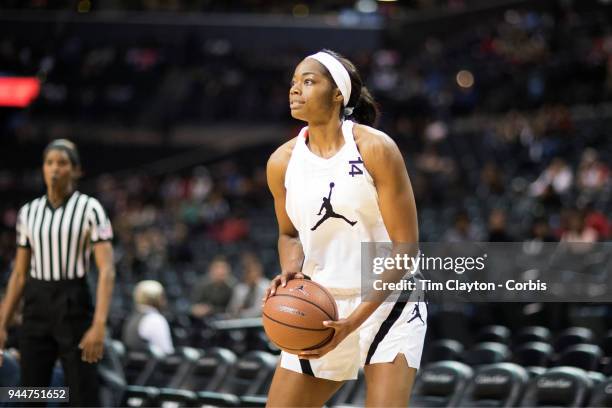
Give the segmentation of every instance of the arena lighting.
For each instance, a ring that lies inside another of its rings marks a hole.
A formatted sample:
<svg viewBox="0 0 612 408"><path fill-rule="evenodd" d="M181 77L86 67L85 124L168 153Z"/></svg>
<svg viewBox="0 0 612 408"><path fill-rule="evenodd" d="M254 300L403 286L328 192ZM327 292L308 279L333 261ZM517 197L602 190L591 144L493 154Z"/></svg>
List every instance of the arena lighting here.
<svg viewBox="0 0 612 408"><path fill-rule="evenodd" d="M9 107L19 107L21 108L29 106L35 98L39 95L40 89L40 81L34 77L0 77L0 106Z"/></svg>
<svg viewBox="0 0 612 408"><path fill-rule="evenodd" d="M465 88L471 88L474 84L474 77L472 73L470 71L466 70L462 70L457 73L456 78L457 83L460 87Z"/></svg>

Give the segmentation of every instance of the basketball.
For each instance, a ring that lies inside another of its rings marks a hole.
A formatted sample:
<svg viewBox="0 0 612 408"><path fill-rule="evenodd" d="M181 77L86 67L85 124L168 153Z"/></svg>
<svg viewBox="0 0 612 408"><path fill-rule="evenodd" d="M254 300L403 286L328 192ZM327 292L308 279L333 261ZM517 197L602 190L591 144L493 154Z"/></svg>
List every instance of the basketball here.
<svg viewBox="0 0 612 408"><path fill-rule="evenodd" d="M279 348L293 354L297 354L301 351L318 348L324 345L333 337L334 329L323 326L324 321L338 319L338 313L335 301L330 293L322 286L312 281L303 279L289 280L286 287L279 286L274 296L268 298L264 306L262 315L264 329L269 339Z"/></svg>

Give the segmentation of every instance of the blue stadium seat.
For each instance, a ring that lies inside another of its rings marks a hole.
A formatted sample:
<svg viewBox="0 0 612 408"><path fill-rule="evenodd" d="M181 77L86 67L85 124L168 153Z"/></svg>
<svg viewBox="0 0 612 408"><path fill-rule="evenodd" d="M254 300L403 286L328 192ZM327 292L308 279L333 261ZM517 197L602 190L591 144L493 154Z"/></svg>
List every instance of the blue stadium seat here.
<svg viewBox="0 0 612 408"><path fill-rule="evenodd" d="M3 356L3 363L0 367L0 387L17 387L20 383L20 368L19 364L17 360L11 353L6 352Z"/></svg>
<svg viewBox="0 0 612 408"><path fill-rule="evenodd" d="M553 356L554 351L551 345L547 343L534 341L532 342L523 343L514 350L513 357L514 362L525 367L548 367L549 364Z"/></svg>
<svg viewBox="0 0 612 408"><path fill-rule="evenodd" d="M216 405L226 403L231 396L235 396L239 398L245 396L251 397L255 396L259 397L263 397L267 394L275 367L278 361L278 357L266 352L260 351L252 351L240 358L232 367L230 371L221 384L215 391L205 391L198 393L199 402L203 404Z"/></svg>
<svg viewBox="0 0 612 408"><path fill-rule="evenodd" d="M215 347L214 348L206 349L192 366L179 386L180 389L192 390L197 392L202 391L210 391L218 389L237 359L236 355L231 350Z"/></svg>
<svg viewBox="0 0 612 408"><path fill-rule="evenodd" d="M358 406L364 406L366 398L366 382L364 372L361 368L358 373L358 378L353 382L354 384L350 394L346 398L345 405Z"/></svg>
<svg viewBox="0 0 612 408"><path fill-rule="evenodd" d="M524 407L582 407L592 388L592 382L585 371L581 369L573 367L556 367L548 370L544 373L536 378L532 379L523 397L519 406Z"/></svg>
<svg viewBox="0 0 612 408"><path fill-rule="evenodd" d="M589 403L588 406L593 407L612 407L612 377L608 377L608 379L602 382L596 386Z"/></svg>
<svg viewBox="0 0 612 408"><path fill-rule="evenodd" d="M154 372L157 365L164 357L163 352L155 346L149 345L146 350L133 350L127 352L124 364L124 371L127 383L131 385L144 385Z"/></svg>
<svg viewBox="0 0 612 408"><path fill-rule="evenodd" d="M607 380L606 376L600 372L596 371L588 371L587 374L591 380L593 384L593 388L595 388L599 386L599 385Z"/></svg>
<svg viewBox="0 0 612 408"><path fill-rule="evenodd" d="M460 362L464 349L463 345L458 341L451 339L440 339L434 341L430 344L425 346L423 362L433 362L451 360Z"/></svg>
<svg viewBox="0 0 612 408"><path fill-rule="evenodd" d="M128 387L124 396L121 406L132 407L136 408L145 407L149 407L155 404L159 395L159 389L153 387L149 387L137 385L133 385Z"/></svg>
<svg viewBox="0 0 612 408"><path fill-rule="evenodd" d="M570 327L562 332L558 335L554 344L556 351L560 353L564 351L568 347L578 344L592 344L594 341L594 335L591 329L580 327Z"/></svg>
<svg viewBox="0 0 612 408"><path fill-rule="evenodd" d="M590 344L575 344L577 345L570 346L564 349L559 358L557 365L577 367L587 371L598 370L599 362L602 356L602 351L598 346Z"/></svg>
<svg viewBox="0 0 612 408"><path fill-rule="evenodd" d="M105 339L105 349L102 361L98 364L98 371L100 382L100 391L101 403L105 406L117 406L122 402L124 393L127 385L124 373L122 357L125 357L125 348L120 341L111 339Z"/></svg>
<svg viewBox="0 0 612 408"><path fill-rule="evenodd" d="M604 356L608 357L612 357L612 330L611 330L606 333L606 334L602 340L601 339L600 345L604 354Z"/></svg>
<svg viewBox="0 0 612 408"><path fill-rule="evenodd" d="M529 375L525 369L517 364L509 363L499 363L480 367L468 383L460 400L457 406L470 407L505 407L516 406L529 379Z"/></svg>
<svg viewBox="0 0 612 408"><path fill-rule="evenodd" d="M508 344L510 340L511 334L510 330L506 327L501 325L492 325L483 327L479 330L476 339L477 342L495 342L499 343Z"/></svg>
<svg viewBox="0 0 612 408"><path fill-rule="evenodd" d="M191 368L200 356L200 352L193 348L183 347L177 349L175 353L163 357L158 363L154 371L144 385L148 386L161 387L178 388L188 374Z"/></svg>
<svg viewBox="0 0 612 408"><path fill-rule="evenodd" d="M167 388L161 388L158 395L156 396L155 405L164 408L170 408L193 407L197 406L197 394L192 391Z"/></svg>
<svg viewBox="0 0 612 408"><path fill-rule="evenodd" d="M519 330L514 340L514 344L517 346L529 342L542 342L546 343L550 341L551 337L551 333L549 329L545 327L541 326L528 326Z"/></svg>
<svg viewBox="0 0 612 408"><path fill-rule="evenodd" d="M468 382L472 376L473 370L468 366L462 363L454 361L440 361L426 366L420 370L413 387L410 403L410 407L451 407L457 405Z"/></svg>
<svg viewBox="0 0 612 408"><path fill-rule="evenodd" d="M493 342L483 342L475 345L470 349L464 353L463 361L470 366L474 366L504 362L509 361L511 354L510 349L505 344Z"/></svg>

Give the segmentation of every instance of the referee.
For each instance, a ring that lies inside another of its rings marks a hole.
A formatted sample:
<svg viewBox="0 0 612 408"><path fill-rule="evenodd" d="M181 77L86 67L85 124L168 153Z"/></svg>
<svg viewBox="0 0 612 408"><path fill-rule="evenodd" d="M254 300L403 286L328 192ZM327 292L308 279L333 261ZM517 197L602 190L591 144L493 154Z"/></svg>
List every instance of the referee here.
<svg viewBox="0 0 612 408"><path fill-rule="evenodd" d="M23 322L20 338L21 385L29 387L49 387L53 367L57 358L61 359L66 384L69 388L70 406L98 406L97 362L102 358L105 328L115 275L111 241L113 236L110 222L99 201L75 190L75 184L81 173L79 154L74 144L64 138L50 142L43 152L43 172L47 194L24 205L19 211L16 229L18 246L14 266L0 313L0 354L6 341L7 325L21 297L24 297ZM88 287L86 275L89 269L92 249L99 272L95 310Z"/></svg>

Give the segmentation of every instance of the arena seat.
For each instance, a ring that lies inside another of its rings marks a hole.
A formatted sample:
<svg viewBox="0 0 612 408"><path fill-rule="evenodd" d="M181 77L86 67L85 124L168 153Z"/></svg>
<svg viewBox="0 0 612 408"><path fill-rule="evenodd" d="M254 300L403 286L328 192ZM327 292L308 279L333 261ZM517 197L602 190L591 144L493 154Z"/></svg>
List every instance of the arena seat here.
<svg viewBox="0 0 612 408"><path fill-rule="evenodd" d="M588 406L593 407L612 407L612 377L608 377L606 380L595 386L592 396L589 402Z"/></svg>
<svg viewBox="0 0 612 408"><path fill-rule="evenodd" d="M348 406L364 406L366 398L366 386L365 377L363 369L360 369L358 373L358 378L354 382L353 390L347 397L346 403L343 405Z"/></svg>
<svg viewBox="0 0 612 408"><path fill-rule="evenodd" d="M429 364L419 371L414 385L410 402L410 407L447 407L456 406L459 401L466 386L474 371L468 366L462 363L454 361L441 361Z"/></svg>
<svg viewBox="0 0 612 408"><path fill-rule="evenodd" d="M193 391L168 388L161 388L158 395L156 397L155 405L164 408L170 408L191 407L196 406L197 402L197 394Z"/></svg>
<svg viewBox="0 0 612 408"><path fill-rule="evenodd" d="M121 406L132 407L148 407L154 405L159 395L159 389L152 387L142 386L138 385L129 386L124 396Z"/></svg>
<svg viewBox="0 0 612 408"><path fill-rule="evenodd" d="M600 345L604 354L604 356L608 357L612 357L612 330L611 330L606 333L606 334L602 340L601 339Z"/></svg>
<svg viewBox="0 0 612 408"><path fill-rule="evenodd" d="M596 388L600 384L606 381L607 377L603 374L601 372L595 371L588 371L587 374L591 380L593 384L593 388Z"/></svg>
<svg viewBox="0 0 612 408"><path fill-rule="evenodd" d="M578 344L589 344L593 343L594 337L592 330L582 327L570 327L562 332L558 335L554 344L556 351L560 353L564 351L568 347Z"/></svg>
<svg viewBox="0 0 612 408"><path fill-rule="evenodd" d="M432 342L430 345L426 345L426 349L424 351L424 356L423 361L428 363L432 362L453 360L454 361L459 361L464 350L463 345L458 341L451 339L440 339Z"/></svg>
<svg viewBox="0 0 612 408"><path fill-rule="evenodd" d="M237 357L231 350L217 347L213 347L202 352L199 357L194 363L180 384L178 388L194 391L203 391L214 390L221 386L230 369L236 361Z"/></svg>
<svg viewBox="0 0 612 408"><path fill-rule="evenodd" d="M523 397L519 406L524 407L580 407L585 403L590 391L592 387L592 382L584 370L574 367L554 367L537 377L532 379Z"/></svg>
<svg viewBox="0 0 612 408"><path fill-rule="evenodd" d="M120 341L106 338L105 341L105 349L102 360L98 365L98 373L100 381L100 395L101 403L105 406L117 406L122 402L123 396L127 386L121 357L125 355L125 349Z"/></svg>
<svg viewBox="0 0 612 408"><path fill-rule="evenodd" d="M587 371L597 370L601 358L603 354L599 346L588 344L578 344L567 347L561 354L558 361L558 365L577 367Z"/></svg>
<svg viewBox="0 0 612 408"><path fill-rule="evenodd" d="M495 342L499 343L508 344L510 340L511 334L510 330L506 327L501 325L489 325L491 326L486 326L480 329L476 337L476 342Z"/></svg>
<svg viewBox="0 0 612 408"><path fill-rule="evenodd" d="M518 346L525 343L532 342L542 342L546 343L550 342L551 337L551 333L549 329L545 327L541 326L528 326L519 330L514 340L514 344Z"/></svg>
<svg viewBox="0 0 612 408"><path fill-rule="evenodd" d="M188 374L191 367L197 361L200 356L200 352L194 348L186 347L177 348L175 353L163 357L158 363L154 371L144 385L148 386L161 387L178 388Z"/></svg>
<svg viewBox="0 0 612 408"><path fill-rule="evenodd" d="M19 386L20 382L20 366L18 361L12 353L6 352L3 356L3 363L0 367L0 387L15 387Z"/></svg>
<svg viewBox="0 0 612 408"><path fill-rule="evenodd" d="M116 356L122 364L124 363L126 356L126 348L122 341L115 339L110 339L107 343L106 347L112 347L114 352Z"/></svg>
<svg viewBox="0 0 612 408"><path fill-rule="evenodd" d="M164 353L157 347L149 345L146 350L133 350L127 352L124 364L124 371L127 383L131 385L144 385L152 375L157 365L164 357Z"/></svg>
<svg viewBox="0 0 612 408"><path fill-rule="evenodd" d="M356 388L358 384L358 380L353 380L349 381L346 381L334 395L330 399L326 404L326 406L342 406L348 404L351 399L352 395L356 392Z"/></svg>
<svg viewBox="0 0 612 408"><path fill-rule="evenodd" d="M599 344L601 348L603 353L603 357L601 360L602 372L607 375L612 375L612 329L606 333L604 337Z"/></svg>
<svg viewBox="0 0 612 408"><path fill-rule="evenodd" d="M197 399L197 405L203 407L207 407L211 406L216 407L240 407L242 403L240 398L235 395L231 394L216 393L212 393L208 391L197 392L198 401Z"/></svg>
<svg viewBox="0 0 612 408"><path fill-rule="evenodd" d="M457 406L472 407L505 407L516 406L529 379L529 375L525 369L517 364L509 363L500 363L480 367L467 385Z"/></svg>
<svg viewBox="0 0 612 408"><path fill-rule="evenodd" d="M523 343L514 350L513 357L514 362L525 367L547 367L552 359L554 350L551 345L547 343L534 341L532 342Z"/></svg>
<svg viewBox="0 0 612 408"><path fill-rule="evenodd" d="M228 401L228 396L234 395L238 397L249 396L257 396L262 397L266 395L272 378L273 372L278 360L278 357L266 352L260 351L251 351L239 359L232 367L219 388L214 391L206 391L198 393L198 399L200 403L212 405L217 405Z"/></svg>
<svg viewBox="0 0 612 408"><path fill-rule="evenodd" d="M547 371L547 368L543 367L531 366L527 366L529 367L525 367L526 371L527 371L530 378L535 378L543 374Z"/></svg>
<svg viewBox="0 0 612 408"><path fill-rule="evenodd" d="M493 342L483 342L475 345L464 354L463 361L470 366L474 366L498 363L508 361L511 355L510 349L505 344Z"/></svg>

